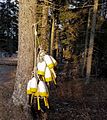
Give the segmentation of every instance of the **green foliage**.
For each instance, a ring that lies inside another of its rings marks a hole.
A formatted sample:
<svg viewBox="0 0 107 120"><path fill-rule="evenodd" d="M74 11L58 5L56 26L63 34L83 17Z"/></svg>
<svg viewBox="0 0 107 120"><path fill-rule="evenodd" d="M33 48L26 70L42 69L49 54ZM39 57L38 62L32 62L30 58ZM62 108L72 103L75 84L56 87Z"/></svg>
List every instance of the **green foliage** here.
<svg viewBox="0 0 107 120"><path fill-rule="evenodd" d="M0 38L0 43L3 45L1 46L0 47L3 47L0 49L5 49L6 51L10 51L12 52L17 50L18 34L18 3L15 1L12 2L11 0L7 0L6 2L0 2L0 36L1 40Z"/></svg>
<svg viewBox="0 0 107 120"><path fill-rule="evenodd" d="M63 10L61 8L60 17L61 21L65 22L63 21L68 20L75 19L79 18L78 13L79 12L74 12L70 10L67 10L67 8L65 6Z"/></svg>
<svg viewBox="0 0 107 120"><path fill-rule="evenodd" d="M63 45L64 46L69 46L69 48L71 48L70 46L72 46L72 43L77 40L79 33L83 25L83 20L82 16L85 14L84 11L85 10L78 10L72 11L74 10L68 10L67 6L63 7L66 9L61 9L59 17L60 17L60 20L63 27L62 26L61 35L62 36L64 37L61 37L61 42Z"/></svg>

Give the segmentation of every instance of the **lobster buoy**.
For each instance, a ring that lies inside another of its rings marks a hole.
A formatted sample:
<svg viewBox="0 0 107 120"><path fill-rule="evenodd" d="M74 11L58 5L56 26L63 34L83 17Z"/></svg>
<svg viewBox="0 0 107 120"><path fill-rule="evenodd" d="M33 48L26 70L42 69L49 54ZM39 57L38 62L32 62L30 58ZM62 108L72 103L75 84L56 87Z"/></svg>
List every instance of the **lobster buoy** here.
<svg viewBox="0 0 107 120"><path fill-rule="evenodd" d="M46 82L50 83L48 82L52 81L52 75L50 70L47 66L46 69L44 78L45 82Z"/></svg>
<svg viewBox="0 0 107 120"><path fill-rule="evenodd" d="M33 99L34 95L37 91L37 85L38 79L34 77L32 79L28 81L27 88L27 95L30 95L26 97L28 98L28 103L31 104L32 104Z"/></svg>
<svg viewBox="0 0 107 120"><path fill-rule="evenodd" d="M44 61L45 61L47 65L50 69L54 67L54 64L50 56L49 55L45 55L44 57Z"/></svg>
<svg viewBox="0 0 107 120"><path fill-rule="evenodd" d="M30 91L32 92L36 92L37 90L37 82L38 82L37 78L33 77L30 81L31 81L30 84Z"/></svg>
<svg viewBox="0 0 107 120"><path fill-rule="evenodd" d="M31 92L30 89L31 80L29 80L27 84L27 94L29 95L33 93Z"/></svg>
<svg viewBox="0 0 107 120"><path fill-rule="evenodd" d="M49 96L49 92L47 87L45 83L45 82L40 80L38 86L38 90L39 96L44 97L48 97Z"/></svg>
<svg viewBox="0 0 107 120"><path fill-rule="evenodd" d="M40 75L45 75L46 64L44 60L43 62L39 62L37 65L37 74Z"/></svg>
<svg viewBox="0 0 107 120"><path fill-rule="evenodd" d="M40 80L38 85L38 89L36 93L35 92L35 96L37 96L37 97L38 110L40 110L41 109L40 104L40 103L39 99L42 98L44 99L44 103L47 108L49 108L48 98L49 96L49 92L47 87L45 83L45 82Z"/></svg>
<svg viewBox="0 0 107 120"><path fill-rule="evenodd" d="M51 55L50 58L51 58L53 63L54 63L54 66L58 65L57 64L57 62Z"/></svg>

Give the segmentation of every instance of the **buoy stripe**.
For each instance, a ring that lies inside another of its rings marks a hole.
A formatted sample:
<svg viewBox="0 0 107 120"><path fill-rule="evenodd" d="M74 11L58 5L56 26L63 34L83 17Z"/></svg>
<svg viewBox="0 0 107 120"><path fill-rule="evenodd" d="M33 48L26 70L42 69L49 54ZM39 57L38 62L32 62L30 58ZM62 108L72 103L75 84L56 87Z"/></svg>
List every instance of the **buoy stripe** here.
<svg viewBox="0 0 107 120"><path fill-rule="evenodd" d="M38 69L37 74L41 75L45 75L45 71L39 71Z"/></svg>
<svg viewBox="0 0 107 120"><path fill-rule="evenodd" d="M33 95L36 96L45 97L49 97L49 93L45 92L37 92Z"/></svg>
<svg viewBox="0 0 107 120"><path fill-rule="evenodd" d="M36 92L37 90L37 88L30 88L31 93L32 92Z"/></svg>
<svg viewBox="0 0 107 120"><path fill-rule="evenodd" d="M54 64L52 62L51 64L47 64L47 65L50 69L54 67Z"/></svg>

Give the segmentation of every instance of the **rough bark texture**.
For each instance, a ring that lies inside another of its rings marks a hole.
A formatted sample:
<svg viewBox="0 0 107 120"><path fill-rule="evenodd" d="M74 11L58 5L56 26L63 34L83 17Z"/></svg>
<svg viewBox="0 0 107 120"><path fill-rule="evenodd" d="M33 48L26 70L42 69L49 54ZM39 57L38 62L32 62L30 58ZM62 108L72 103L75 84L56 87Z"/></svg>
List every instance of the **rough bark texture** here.
<svg viewBox="0 0 107 120"><path fill-rule="evenodd" d="M42 20L41 33L41 45L44 50L48 51L48 42L47 33L48 29L47 31L48 27L48 2L47 4L46 0L44 0L44 3L42 13Z"/></svg>
<svg viewBox="0 0 107 120"><path fill-rule="evenodd" d="M12 96L14 104L17 105L21 105L25 106L27 100L26 89L27 83L31 76L31 73L33 69L34 57L34 32L33 27L32 27L35 22L35 0L20 0L19 7L19 40L18 57L18 63L16 77L16 82L14 88L13 96Z"/></svg>

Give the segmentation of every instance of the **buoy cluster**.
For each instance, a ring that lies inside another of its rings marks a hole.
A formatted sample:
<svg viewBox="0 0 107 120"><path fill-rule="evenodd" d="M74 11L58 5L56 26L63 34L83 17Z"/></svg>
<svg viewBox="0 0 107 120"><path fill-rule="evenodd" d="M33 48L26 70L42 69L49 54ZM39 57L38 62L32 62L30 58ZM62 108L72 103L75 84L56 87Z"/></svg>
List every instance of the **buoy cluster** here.
<svg viewBox="0 0 107 120"><path fill-rule="evenodd" d="M57 64L57 61L51 56L46 54L40 53L42 54L38 54L40 55L39 58L40 59L40 56L42 56L42 60L39 60L40 61L37 64L36 69L37 67L36 75L35 75L31 78L32 79L28 81L27 86L27 95L31 96L30 99L30 105L32 102L34 97L36 98L37 104L37 109L40 110L41 110L40 99L43 99L44 103L44 106L48 108L49 110L49 104L48 100L49 96L49 92L48 85L51 83L49 82L54 82L52 83L56 84L56 74L54 70L54 68Z"/></svg>

